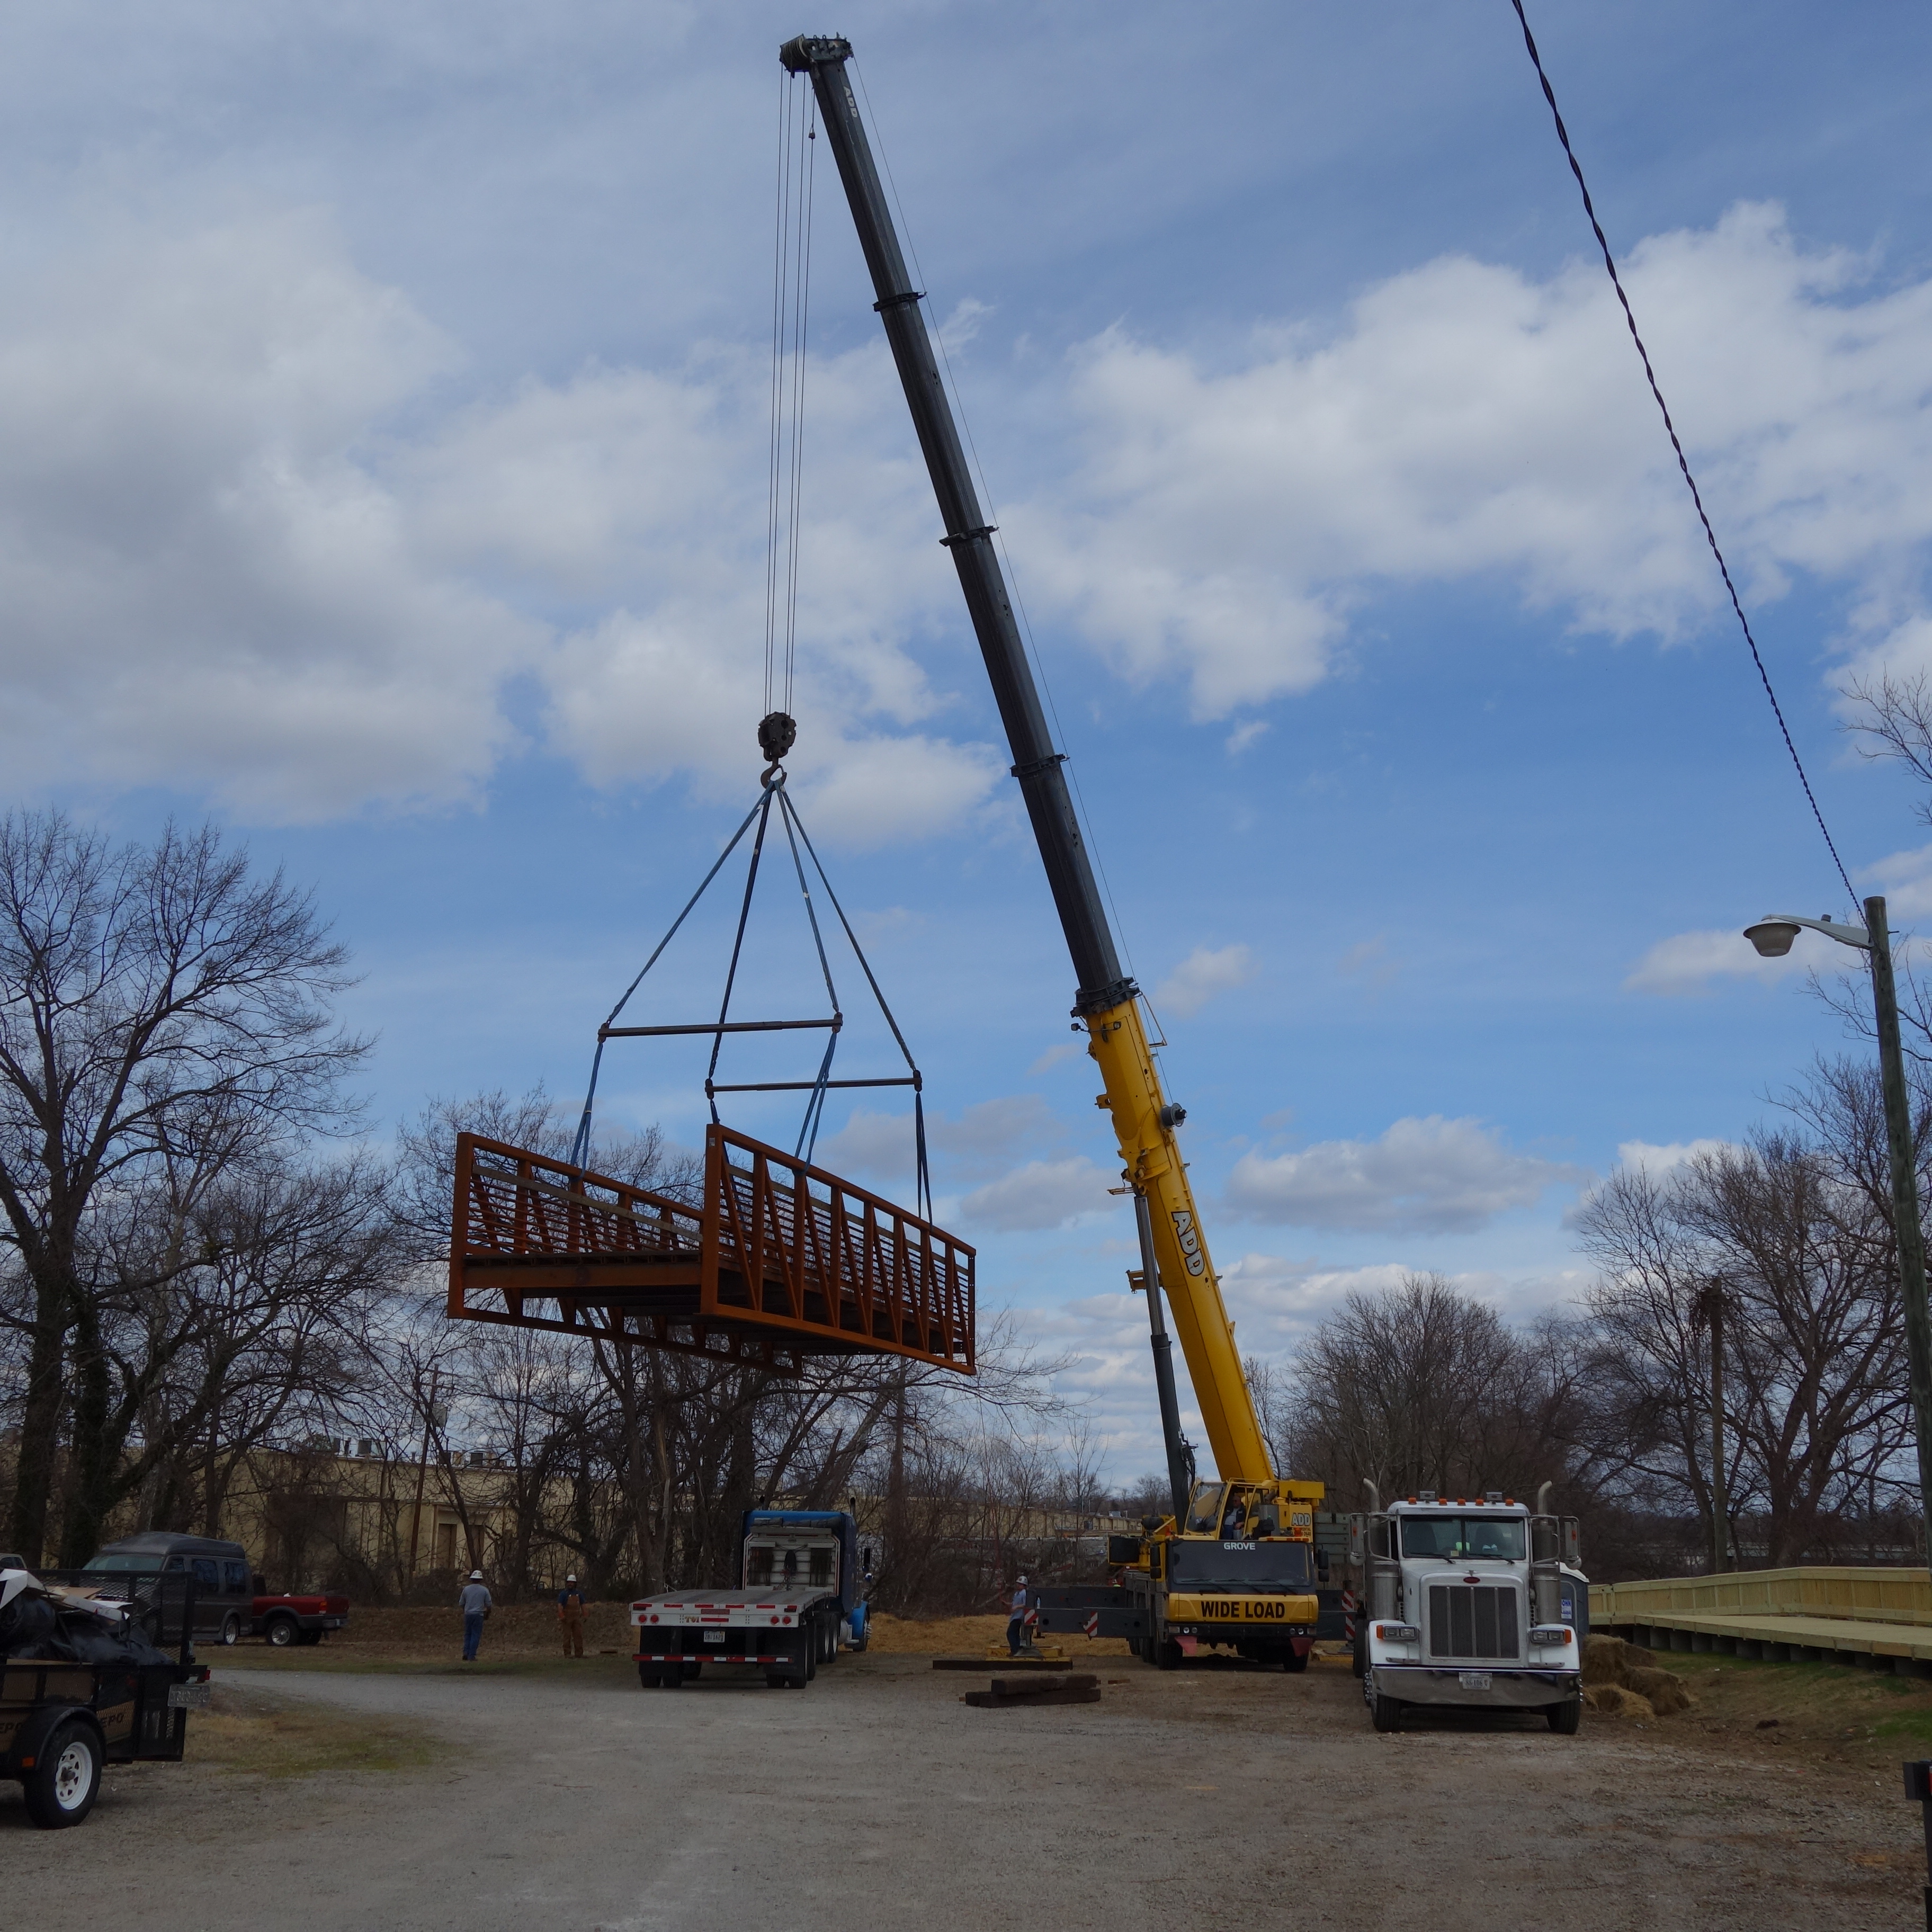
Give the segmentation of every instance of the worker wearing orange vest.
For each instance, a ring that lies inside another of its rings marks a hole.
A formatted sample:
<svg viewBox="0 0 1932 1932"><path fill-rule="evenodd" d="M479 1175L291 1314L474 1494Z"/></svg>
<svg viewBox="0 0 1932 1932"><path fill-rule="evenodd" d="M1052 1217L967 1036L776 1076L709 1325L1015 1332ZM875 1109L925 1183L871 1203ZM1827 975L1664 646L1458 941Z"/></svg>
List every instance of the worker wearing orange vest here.
<svg viewBox="0 0 1932 1932"><path fill-rule="evenodd" d="M584 1625L586 1600L574 1574L566 1577L566 1586L558 1596L558 1616L564 1655L580 1658L584 1655Z"/></svg>

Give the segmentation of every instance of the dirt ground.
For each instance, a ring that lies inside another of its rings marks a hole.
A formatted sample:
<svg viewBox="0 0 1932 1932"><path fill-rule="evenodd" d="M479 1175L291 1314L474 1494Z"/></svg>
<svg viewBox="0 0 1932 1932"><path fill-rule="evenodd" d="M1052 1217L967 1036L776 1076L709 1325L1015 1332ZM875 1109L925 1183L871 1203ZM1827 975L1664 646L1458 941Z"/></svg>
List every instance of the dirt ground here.
<svg viewBox="0 0 1932 1932"><path fill-rule="evenodd" d="M1916 1922L1923 1860L1918 1812L1900 1794L1898 1762L1932 1736L1932 1686L1856 1670L1722 1662L1688 1675L1694 1708L1647 1724L1586 1714L1580 1736L1560 1738L1534 1718L1432 1717L1388 1738L1372 1732L1345 1664L1322 1660L1303 1676L1202 1664L1165 1673L1126 1659L1099 1659L1100 1705L986 1712L958 1702L976 1675L938 1672L909 1648L843 1657L801 1694L715 1672L680 1691L640 1691L626 1654L566 1662L509 1616L478 1665L398 1653L440 1633L364 1625L364 1648L217 1654L218 1710L191 1721L189 1762L113 1772L94 1817L76 1832L32 1831L14 1786L0 1786L0 1860L12 1918L64 1922L84 1898L91 1916L138 1920L146 1932L240 1931L293 1910L321 1928L518 1928L556 1916L584 1932L742 1924L817 1932L891 1932L924 1918L952 1932L1024 1927L1132 1932L1346 1918L1352 1927L1724 1928L1888 1928ZM925 1630L927 1648L983 1648L986 1619Z"/></svg>

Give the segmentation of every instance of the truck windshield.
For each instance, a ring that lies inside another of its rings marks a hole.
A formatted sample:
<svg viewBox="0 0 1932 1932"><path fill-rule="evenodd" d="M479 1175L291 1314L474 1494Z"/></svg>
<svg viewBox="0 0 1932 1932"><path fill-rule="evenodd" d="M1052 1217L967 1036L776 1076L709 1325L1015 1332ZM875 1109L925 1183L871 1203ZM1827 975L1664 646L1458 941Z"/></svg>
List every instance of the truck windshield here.
<svg viewBox="0 0 1932 1932"><path fill-rule="evenodd" d="M1188 1529L1196 1533L1216 1534L1220 1521L1222 1486L1216 1483L1197 1484L1189 1505Z"/></svg>
<svg viewBox="0 0 1932 1932"><path fill-rule="evenodd" d="M110 1552L98 1554L83 1567L87 1571L113 1574L136 1574L158 1572L161 1568L164 1559L158 1553L140 1554Z"/></svg>
<svg viewBox="0 0 1932 1932"><path fill-rule="evenodd" d="M1446 1559L1522 1561L1526 1555L1525 1523L1520 1518L1486 1518L1431 1514L1402 1516L1400 1528L1402 1556Z"/></svg>

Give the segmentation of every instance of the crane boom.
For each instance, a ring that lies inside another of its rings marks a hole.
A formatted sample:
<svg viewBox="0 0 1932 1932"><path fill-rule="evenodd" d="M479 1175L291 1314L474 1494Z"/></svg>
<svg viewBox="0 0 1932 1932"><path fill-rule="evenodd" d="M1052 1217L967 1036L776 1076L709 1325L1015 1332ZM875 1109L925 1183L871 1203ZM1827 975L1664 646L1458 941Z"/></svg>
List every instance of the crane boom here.
<svg viewBox="0 0 1932 1932"><path fill-rule="evenodd" d="M937 496L945 532L1013 757L1012 774L1018 780L1072 958L1078 986L1072 1012L1085 1027L1106 1090L1096 1103L1110 1112L1130 1184L1145 1199L1160 1286L1165 1288L1219 1474L1224 1481L1266 1482L1274 1476L1174 1132L1183 1115L1164 1096L1132 979L1124 974L1046 717L920 305L923 298L910 278L846 68L853 50L843 38L799 36L780 50L788 71L808 75L876 291L876 302Z"/></svg>

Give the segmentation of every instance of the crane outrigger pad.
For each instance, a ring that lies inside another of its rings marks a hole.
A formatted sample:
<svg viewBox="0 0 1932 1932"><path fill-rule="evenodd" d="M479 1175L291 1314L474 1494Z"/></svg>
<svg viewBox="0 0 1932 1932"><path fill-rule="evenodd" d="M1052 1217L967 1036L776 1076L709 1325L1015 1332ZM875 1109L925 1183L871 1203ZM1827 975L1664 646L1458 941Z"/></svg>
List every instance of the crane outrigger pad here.
<svg viewBox="0 0 1932 1932"><path fill-rule="evenodd" d="M892 1354L972 1375L975 1371L975 1250L940 1228L802 1160L715 1123L706 1131L701 1193L694 1204L470 1133L458 1136L448 1304L451 1316L668 1348L796 1372L806 1354Z"/></svg>

